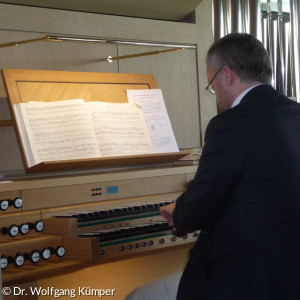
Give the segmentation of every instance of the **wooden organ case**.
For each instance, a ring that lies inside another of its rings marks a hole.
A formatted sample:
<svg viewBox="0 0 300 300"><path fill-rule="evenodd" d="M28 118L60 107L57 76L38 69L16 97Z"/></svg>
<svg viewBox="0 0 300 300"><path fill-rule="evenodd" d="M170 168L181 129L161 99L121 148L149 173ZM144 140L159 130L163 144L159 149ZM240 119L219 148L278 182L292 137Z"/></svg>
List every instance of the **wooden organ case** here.
<svg viewBox="0 0 300 300"><path fill-rule="evenodd" d="M124 299L127 294L135 288L150 281L165 275L183 270L190 250L198 236L197 232L180 237L173 236L170 229L159 213L159 207L175 200L182 192L187 182L192 179L196 171L196 166L174 166L172 162L187 154L182 152L174 153L68 161L50 162L28 168L24 159L25 168L28 174L12 182L0 183L0 203L1 241L0 245L2 276L2 286L22 287L30 297L24 299L52 299L49 294L39 295L31 295L32 288L77 289L81 286L97 289L115 289L113 299ZM127 102L126 89L141 89L156 88L153 75L66 72L21 70L3 70L11 105L22 102L33 101L50 101L80 98L89 101ZM98 299L100 296L91 296L90 299ZM77 293L76 297L85 297ZM22 295L18 294L18 299L22 299Z"/></svg>

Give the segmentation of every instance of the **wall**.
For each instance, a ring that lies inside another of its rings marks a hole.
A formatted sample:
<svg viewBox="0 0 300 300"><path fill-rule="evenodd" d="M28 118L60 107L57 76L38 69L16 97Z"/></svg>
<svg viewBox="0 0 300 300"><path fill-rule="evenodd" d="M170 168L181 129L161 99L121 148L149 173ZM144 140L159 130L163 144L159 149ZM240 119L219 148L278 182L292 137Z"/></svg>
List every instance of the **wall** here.
<svg viewBox="0 0 300 300"><path fill-rule="evenodd" d="M204 141L204 134L208 123L212 117L216 115L217 111L216 104L216 100L215 96L208 93L205 89L207 85L206 71L206 67L205 60L207 51L213 42L213 25L212 4L212 0L203 0L197 8L196 11L196 38L198 61L198 75L199 88L200 100L200 113L201 127L202 145Z"/></svg>
<svg viewBox="0 0 300 300"><path fill-rule="evenodd" d="M103 15L88 13L29 7L5 4L0 4L0 43L4 43L37 38L47 35L65 35L101 38L124 39L155 42L176 43L187 43L197 45L197 49L192 49L164 54L124 60L110 64L102 60L109 55L114 56L158 50L157 47L133 46L109 44L79 43L69 42L49 42L45 41L22 45L0 48L0 68L61 70L103 72L142 73L149 73L154 74L157 84L163 91L167 108L177 141L180 148L190 148L199 147L201 143L201 133L206 127L208 121L215 112L215 101L203 92L206 82L204 59L206 51L212 40L211 2L207 0L202 0L196 12L197 24L192 24ZM0 127L0 172L18 172L23 169L21 158L13 127ZM0 82L0 120L11 120L4 83L1 77Z"/></svg>

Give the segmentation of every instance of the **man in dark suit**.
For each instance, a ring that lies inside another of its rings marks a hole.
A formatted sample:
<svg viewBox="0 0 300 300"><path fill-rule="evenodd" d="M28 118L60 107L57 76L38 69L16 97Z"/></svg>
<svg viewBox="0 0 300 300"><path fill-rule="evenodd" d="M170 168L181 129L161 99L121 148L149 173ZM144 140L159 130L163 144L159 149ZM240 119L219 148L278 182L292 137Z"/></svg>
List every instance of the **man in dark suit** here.
<svg viewBox="0 0 300 300"><path fill-rule="evenodd" d="M161 208L161 213L178 231L189 232L200 229L201 233L181 278L177 295L177 300L189 300L193 299L206 300L300 300L300 105L277 92L269 85L271 81L271 69L269 57L262 44L251 35L234 33L217 40L210 48L207 55L207 76L209 85L206 89L216 94L219 114L210 121L205 134L205 142L197 173L185 192L177 199L176 203Z"/></svg>

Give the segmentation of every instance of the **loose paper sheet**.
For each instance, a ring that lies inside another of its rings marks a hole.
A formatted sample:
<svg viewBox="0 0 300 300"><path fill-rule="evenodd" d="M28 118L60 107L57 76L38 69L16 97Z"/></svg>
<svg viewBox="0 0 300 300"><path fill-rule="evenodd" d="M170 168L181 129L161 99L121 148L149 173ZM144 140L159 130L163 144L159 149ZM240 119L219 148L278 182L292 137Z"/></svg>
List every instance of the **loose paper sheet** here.
<svg viewBox="0 0 300 300"><path fill-rule="evenodd" d="M142 105L142 107L150 138L151 139L155 154L157 153L179 152L179 151L165 105L161 89L150 89L146 90L127 90L128 103L138 103Z"/></svg>

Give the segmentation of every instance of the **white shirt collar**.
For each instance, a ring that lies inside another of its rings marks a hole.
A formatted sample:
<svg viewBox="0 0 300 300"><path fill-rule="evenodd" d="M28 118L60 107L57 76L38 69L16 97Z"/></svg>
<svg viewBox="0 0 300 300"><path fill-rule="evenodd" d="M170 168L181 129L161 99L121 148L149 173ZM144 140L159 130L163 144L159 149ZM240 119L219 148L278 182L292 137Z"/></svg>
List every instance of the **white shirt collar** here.
<svg viewBox="0 0 300 300"><path fill-rule="evenodd" d="M252 86L244 91L236 98L231 107L232 109L235 106L237 106L246 94L255 87L256 87L262 84L259 84L257 85Z"/></svg>

